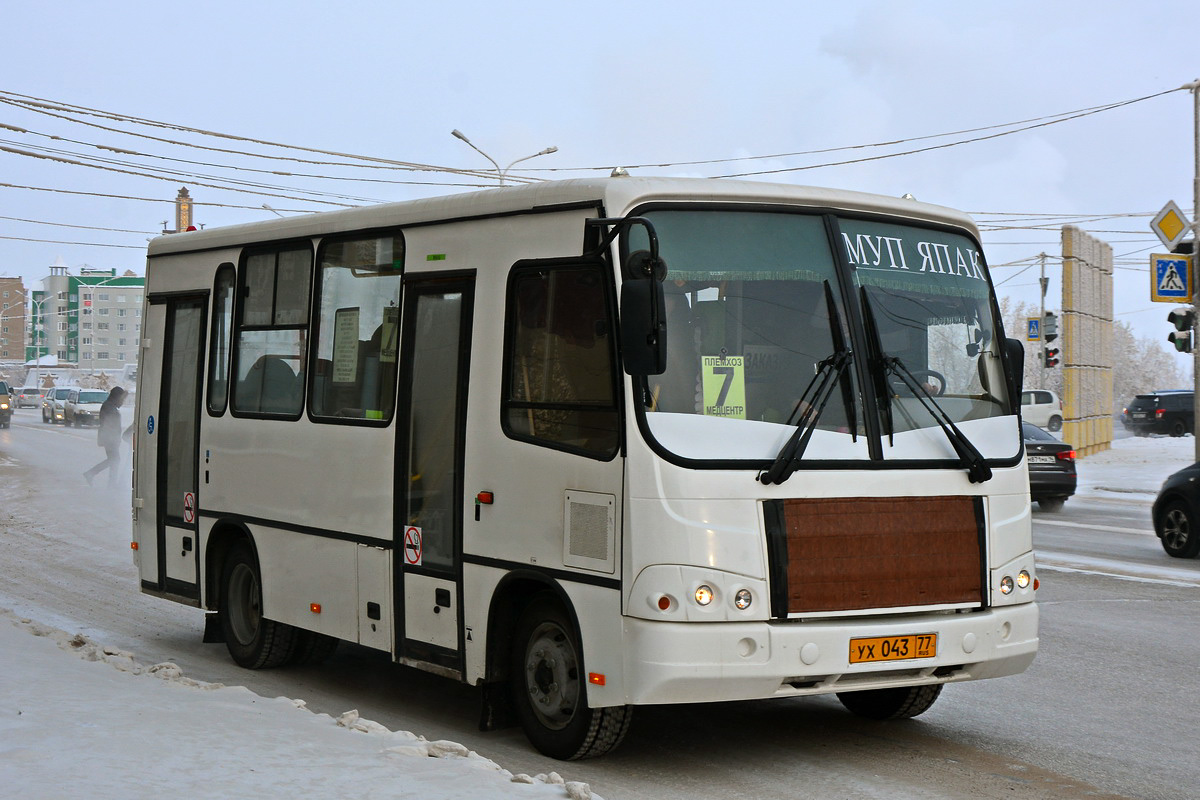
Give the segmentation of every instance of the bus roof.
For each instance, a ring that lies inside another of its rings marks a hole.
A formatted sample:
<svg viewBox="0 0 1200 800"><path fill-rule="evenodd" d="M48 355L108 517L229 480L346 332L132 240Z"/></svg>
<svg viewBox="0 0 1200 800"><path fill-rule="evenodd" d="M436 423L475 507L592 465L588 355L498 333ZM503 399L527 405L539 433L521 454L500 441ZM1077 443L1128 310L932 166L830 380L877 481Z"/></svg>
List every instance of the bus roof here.
<svg viewBox="0 0 1200 800"><path fill-rule="evenodd" d="M660 201L684 201L775 204L895 215L964 228L978 239L978 231L969 216L959 211L906 198L898 198L853 191L785 184L717 179L622 176L613 178L573 179L485 189L479 191L287 217L218 228L157 237L149 243L148 257L276 240L380 228L528 212L549 207L595 203L609 216L620 216L641 203Z"/></svg>

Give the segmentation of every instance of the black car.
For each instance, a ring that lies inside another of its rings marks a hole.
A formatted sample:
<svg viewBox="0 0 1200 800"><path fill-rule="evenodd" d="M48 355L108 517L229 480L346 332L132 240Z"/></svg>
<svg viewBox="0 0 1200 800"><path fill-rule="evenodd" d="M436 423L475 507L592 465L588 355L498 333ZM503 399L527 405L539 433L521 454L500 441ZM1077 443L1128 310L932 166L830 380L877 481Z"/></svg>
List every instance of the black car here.
<svg viewBox="0 0 1200 800"><path fill-rule="evenodd" d="M1137 395L1124 410L1122 420L1126 429L1139 436L1146 436L1152 433L1168 434L1178 437L1194 431L1194 391L1162 391L1146 394Z"/></svg>
<svg viewBox="0 0 1200 800"><path fill-rule="evenodd" d="M1156 534L1160 538L1163 549L1168 555L1179 558L1194 558L1200 555L1200 530L1197 526L1200 521L1196 509L1200 508L1200 462L1176 472L1165 481L1156 498L1152 508L1152 517Z"/></svg>
<svg viewBox="0 0 1200 800"><path fill-rule="evenodd" d="M1041 510L1051 512L1060 510L1068 497L1074 494L1077 486L1076 453L1070 445L1056 438L1044 430L1028 422L1021 422L1028 467L1031 500L1037 501Z"/></svg>

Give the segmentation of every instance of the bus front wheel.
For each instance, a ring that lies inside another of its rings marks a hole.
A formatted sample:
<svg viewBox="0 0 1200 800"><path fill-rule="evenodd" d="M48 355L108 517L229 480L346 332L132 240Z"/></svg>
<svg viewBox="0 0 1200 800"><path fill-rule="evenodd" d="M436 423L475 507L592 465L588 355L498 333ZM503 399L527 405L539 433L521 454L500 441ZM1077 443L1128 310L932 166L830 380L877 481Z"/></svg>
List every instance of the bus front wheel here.
<svg viewBox="0 0 1200 800"><path fill-rule="evenodd" d="M510 683L515 707L524 730L531 743L542 753L555 759L572 760L600 756L616 747L624 737L629 727L632 711L630 707L588 708L581 652L573 626L561 606L551 595L536 597L520 616L513 641Z"/></svg>
<svg viewBox="0 0 1200 800"><path fill-rule="evenodd" d="M270 668L282 665L290 659L294 651L296 629L291 626L263 618L262 613L262 584L258 562L249 544L243 541L233 546L225 560L222 571L219 617L227 647L235 662L241 666L252 669Z"/></svg>
<svg viewBox="0 0 1200 800"><path fill-rule="evenodd" d="M881 720L901 719L914 717L928 710L939 696L942 689L942 684L928 685L838 693L837 697L846 708L857 715L872 719Z"/></svg>

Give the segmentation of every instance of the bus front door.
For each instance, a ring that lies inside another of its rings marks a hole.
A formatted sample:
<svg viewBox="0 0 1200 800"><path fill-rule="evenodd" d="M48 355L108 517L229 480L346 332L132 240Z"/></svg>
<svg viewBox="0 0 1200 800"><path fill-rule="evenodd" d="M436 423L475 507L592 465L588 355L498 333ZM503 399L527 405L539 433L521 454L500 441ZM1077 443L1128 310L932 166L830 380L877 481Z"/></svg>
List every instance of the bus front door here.
<svg viewBox="0 0 1200 800"><path fill-rule="evenodd" d="M398 404L395 550L397 584L395 615L400 660L432 664L461 675L463 654L461 601L464 434L474 279L460 275L445 277L422 276L406 281L400 371L400 400Z"/></svg>
<svg viewBox="0 0 1200 800"><path fill-rule="evenodd" d="M167 301L157 440L157 525L158 588L168 594L199 600L197 531L198 489L197 477L201 374L204 351L204 338L207 297L176 297Z"/></svg>

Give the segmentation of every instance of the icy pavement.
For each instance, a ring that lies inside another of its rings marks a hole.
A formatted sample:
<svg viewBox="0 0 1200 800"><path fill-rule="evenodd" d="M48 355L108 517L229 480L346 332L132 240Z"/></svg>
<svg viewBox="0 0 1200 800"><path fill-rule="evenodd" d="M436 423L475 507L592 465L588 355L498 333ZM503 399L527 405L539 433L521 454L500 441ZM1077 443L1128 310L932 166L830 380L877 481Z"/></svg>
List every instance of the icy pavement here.
<svg viewBox="0 0 1200 800"><path fill-rule="evenodd" d="M69 797L152 798L179 796L192 798L275 797L452 800L486 798L599 800L585 783L565 782L559 775L515 775L460 744L448 741L428 741L409 732L393 732L350 711L336 718L307 711L302 700L262 698L247 689L200 682L185 677L175 664L141 665L134 655L23 618L0 608L0 653L4 653L4 680L0 681L0 786L4 797L32 800Z"/></svg>
<svg viewBox="0 0 1200 800"><path fill-rule="evenodd" d="M1153 436L1149 437L1126 437L1115 440L1110 450L1077 460L1078 481L1077 496L1101 498L1105 497L1152 501L1167 477L1177 471L1195 462L1195 439L1191 436L1178 437Z"/></svg>

